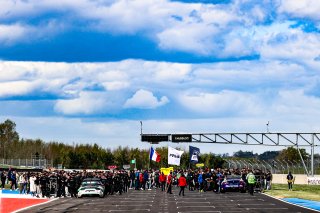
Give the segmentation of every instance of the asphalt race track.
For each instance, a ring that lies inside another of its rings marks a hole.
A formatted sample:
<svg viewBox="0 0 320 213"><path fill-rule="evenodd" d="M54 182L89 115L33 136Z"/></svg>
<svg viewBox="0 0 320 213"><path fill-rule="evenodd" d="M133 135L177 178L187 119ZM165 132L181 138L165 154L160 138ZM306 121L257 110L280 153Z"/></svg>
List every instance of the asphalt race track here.
<svg viewBox="0 0 320 213"><path fill-rule="evenodd" d="M200 212L207 213L230 213L249 212L282 213L286 212L295 213L301 212L302 213L317 212L285 203L276 199L271 198L263 194L257 193L252 196L247 193L229 192L222 194L218 194L211 192L204 192L200 193L195 191L190 191L186 190L184 197L178 195L178 188L173 188L173 194L164 193L159 190L143 191L129 190L129 192L119 195L106 196L105 198L94 197L80 198L82 199L72 198L61 198L52 202L23 211L21 212L30 213L45 213L70 212L81 212L85 213L92 212L133 212L142 213L146 212L169 213L176 213L180 212L189 213L196 213Z"/></svg>

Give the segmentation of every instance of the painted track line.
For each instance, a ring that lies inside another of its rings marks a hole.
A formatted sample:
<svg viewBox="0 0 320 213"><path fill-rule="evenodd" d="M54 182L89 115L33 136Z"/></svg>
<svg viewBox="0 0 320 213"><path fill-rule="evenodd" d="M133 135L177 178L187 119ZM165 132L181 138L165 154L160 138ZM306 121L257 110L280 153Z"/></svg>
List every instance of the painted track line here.
<svg viewBox="0 0 320 213"><path fill-rule="evenodd" d="M45 204L47 204L51 202L60 199L58 198L54 198L49 200L46 202L42 202L44 203L37 204L22 208L12 212L13 213L17 213L31 208Z"/></svg>

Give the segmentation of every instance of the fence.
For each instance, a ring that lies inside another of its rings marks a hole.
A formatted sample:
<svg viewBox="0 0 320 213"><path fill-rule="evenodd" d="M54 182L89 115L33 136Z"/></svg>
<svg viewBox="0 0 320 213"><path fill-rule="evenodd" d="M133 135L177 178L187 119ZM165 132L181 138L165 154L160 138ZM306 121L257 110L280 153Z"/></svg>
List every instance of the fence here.
<svg viewBox="0 0 320 213"><path fill-rule="evenodd" d="M284 174L289 172L290 171L295 174L306 174L304 167L302 162L294 161L275 160L269 161L253 159L255 160L249 160L247 159L243 160L236 159L238 160L232 159L224 159L226 163L225 164L224 166L228 168L244 168L255 169L259 169L265 172L270 171L274 174ZM320 174L320 160L315 160L314 163L314 174ZM309 171L311 166L311 161L306 161L305 164Z"/></svg>
<svg viewBox="0 0 320 213"><path fill-rule="evenodd" d="M37 159L36 158L30 159L2 159L4 158L0 159L0 164L2 164L4 166L22 167L42 168L47 168L51 166L52 164L53 163L49 160L41 158Z"/></svg>

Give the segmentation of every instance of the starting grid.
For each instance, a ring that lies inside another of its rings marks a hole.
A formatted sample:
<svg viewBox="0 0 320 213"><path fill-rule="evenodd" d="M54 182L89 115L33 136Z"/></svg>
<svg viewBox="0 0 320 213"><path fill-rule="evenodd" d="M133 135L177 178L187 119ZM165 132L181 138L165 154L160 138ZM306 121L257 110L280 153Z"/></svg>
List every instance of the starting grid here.
<svg viewBox="0 0 320 213"><path fill-rule="evenodd" d="M130 192L119 195L106 196L105 198L92 197L77 199L73 198L64 198L51 202L50 204L38 206L22 212L35 212L39 213L44 212L114 212L137 212L141 213L145 212L154 213L212 213L228 213L251 212L264 212L281 213L288 212L295 213L302 212L306 213L318 211L311 210L295 206L259 193L255 193L253 197L247 193L234 192L230 192L218 194L211 192L202 192L185 190L185 196L178 196L179 188L173 188L173 194L162 193L160 189L153 189L149 191L144 191L128 190Z"/></svg>

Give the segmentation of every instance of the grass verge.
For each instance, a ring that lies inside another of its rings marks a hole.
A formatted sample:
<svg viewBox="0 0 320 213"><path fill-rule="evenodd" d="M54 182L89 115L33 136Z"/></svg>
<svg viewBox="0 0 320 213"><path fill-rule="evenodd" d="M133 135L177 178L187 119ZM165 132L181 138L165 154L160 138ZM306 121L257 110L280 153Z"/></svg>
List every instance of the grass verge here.
<svg viewBox="0 0 320 213"><path fill-rule="evenodd" d="M270 190L266 190L265 193L272 196L279 198L298 198L303 199L316 201L320 201L320 185L293 185L293 190L291 191L288 190L288 186L285 184L272 184L272 189Z"/></svg>

